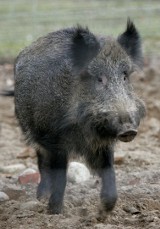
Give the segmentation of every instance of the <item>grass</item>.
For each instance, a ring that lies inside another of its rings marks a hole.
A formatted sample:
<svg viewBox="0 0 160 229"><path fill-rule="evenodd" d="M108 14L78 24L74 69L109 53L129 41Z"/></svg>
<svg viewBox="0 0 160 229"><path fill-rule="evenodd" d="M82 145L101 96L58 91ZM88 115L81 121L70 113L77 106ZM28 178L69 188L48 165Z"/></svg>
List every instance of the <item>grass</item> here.
<svg viewBox="0 0 160 229"><path fill-rule="evenodd" d="M93 32L108 35L116 36L124 30L126 22L128 16L132 18L140 31L143 41L145 54L150 55L159 55L158 51L160 48L160 0L80 0L7 0L0 0L0 59L11 58L15 58L21 49L22 49L40 36L52 31L65 27L69 27L78 23L84 25L88 25Z"/></svg>

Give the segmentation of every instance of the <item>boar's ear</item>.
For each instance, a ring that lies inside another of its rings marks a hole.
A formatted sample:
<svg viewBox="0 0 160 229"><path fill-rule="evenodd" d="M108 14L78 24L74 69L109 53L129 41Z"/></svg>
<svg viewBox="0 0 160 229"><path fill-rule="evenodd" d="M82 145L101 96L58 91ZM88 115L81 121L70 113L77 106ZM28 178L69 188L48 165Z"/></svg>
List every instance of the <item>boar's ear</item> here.
<svg viewBox="0 0 160 229"><path fill-rule="evenodd" d="M135 64L136 64L140 67L142 67L143 58L142 57L141 43L141 39L139 34L133 22L129 19L128 19L127 23L127 27L125 32L118 37L118 41L123 48L124 48L127 53L131 58Z"/></svg>
<svg viewBox="0 0 160 229"><path fill-rule="evenodd" d="M71 50L71 55L74 68L77 74L78 73L82 72L88 65L92 60L98 54L100 47L100 45L95 35L91 33L88 29L89 28L82 28L82 27L78 25L75 29L72 39Z"/></svg>

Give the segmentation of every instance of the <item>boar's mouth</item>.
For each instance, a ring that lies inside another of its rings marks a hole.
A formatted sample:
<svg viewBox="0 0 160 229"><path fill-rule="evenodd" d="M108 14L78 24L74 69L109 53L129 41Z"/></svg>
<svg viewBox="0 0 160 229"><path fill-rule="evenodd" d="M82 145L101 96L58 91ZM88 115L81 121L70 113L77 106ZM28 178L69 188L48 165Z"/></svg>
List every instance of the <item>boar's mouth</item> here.
<svg viewBox="0 0 160 229"><path fill-rule="evenodd" d="M129 142L133 140L137 134L137 130L133 129L129 129L131 130L128 130L124 132L119 133L118 135L118 139L123 142Z"/></svg>

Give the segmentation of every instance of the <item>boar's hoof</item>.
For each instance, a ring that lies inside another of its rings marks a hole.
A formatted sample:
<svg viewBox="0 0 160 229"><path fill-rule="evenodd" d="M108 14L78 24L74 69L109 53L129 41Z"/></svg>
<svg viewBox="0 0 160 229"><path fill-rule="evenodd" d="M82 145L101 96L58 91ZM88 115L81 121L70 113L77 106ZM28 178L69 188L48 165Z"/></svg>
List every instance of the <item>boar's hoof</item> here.
<svg viewBox="0 0 160 229"><path fill-rule="evenodd" d="M109 198L108 198L101 196L101 201L103 210L107 212L112 211L115 206L117 200L117 196L113 196Z"/></svg>
<svg viewBox="0 0 160 229"><path fill-rule="evenodd" d="M49 203L48 209L48 213L51 214L61 214L62 212L62 204L61 206L57 205L58 206L54 205L56 206L51 206Z"/></svg>
<svg viewBox="0 0 160 229"><path fill-rule="evenodd" d="M55 202L57 201L53 202L49 200L48 209L49 214L61 214L62 212L63 206L63 202Z"/></svg>

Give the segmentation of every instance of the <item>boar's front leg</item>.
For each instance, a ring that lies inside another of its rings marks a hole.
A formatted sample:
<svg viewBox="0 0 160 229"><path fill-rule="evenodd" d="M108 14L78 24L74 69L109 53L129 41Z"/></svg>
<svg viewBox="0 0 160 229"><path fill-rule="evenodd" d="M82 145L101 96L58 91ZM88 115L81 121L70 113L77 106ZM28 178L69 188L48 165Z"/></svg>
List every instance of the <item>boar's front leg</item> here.
<svg viewBox="0 0 160 229"><path fill-rule="evenodd" d="M114 157L113 153L111 149L104 149L101 153L100 151L99 169L99 174L102 180L102 185L100 197L101 197L101 202L104 210L106 211L110 211L114 208L117 198L116 181L115 177L114 164Z"/></svg>
<svg viewBox="0 0 160 229"><path fill-rule="evenodd" d="M87 161L90 167L95 171L96 171L101 178L102 182L102 186L100 196L103 209L103 210L107 211L111 211L114 208L117 198L116 182L115 178L114 165L113 150L109 148L99 148L96 153L91 153L87 154Z"/></svg>
<svg viewBox="0 0 160 229"><path fill-rule="evenodd" d="M49 212L53 214L57 214L61 213L63 205L63 200L66 183L67 159L67 155L61 150L56 148L54 151L54 149L49 151L45 150L44 152L40 152L40 150L37 154L38 158L38 164L41 176L41 181L38 187L37 193L37 197L38 199L49 198Z"/></svg>

